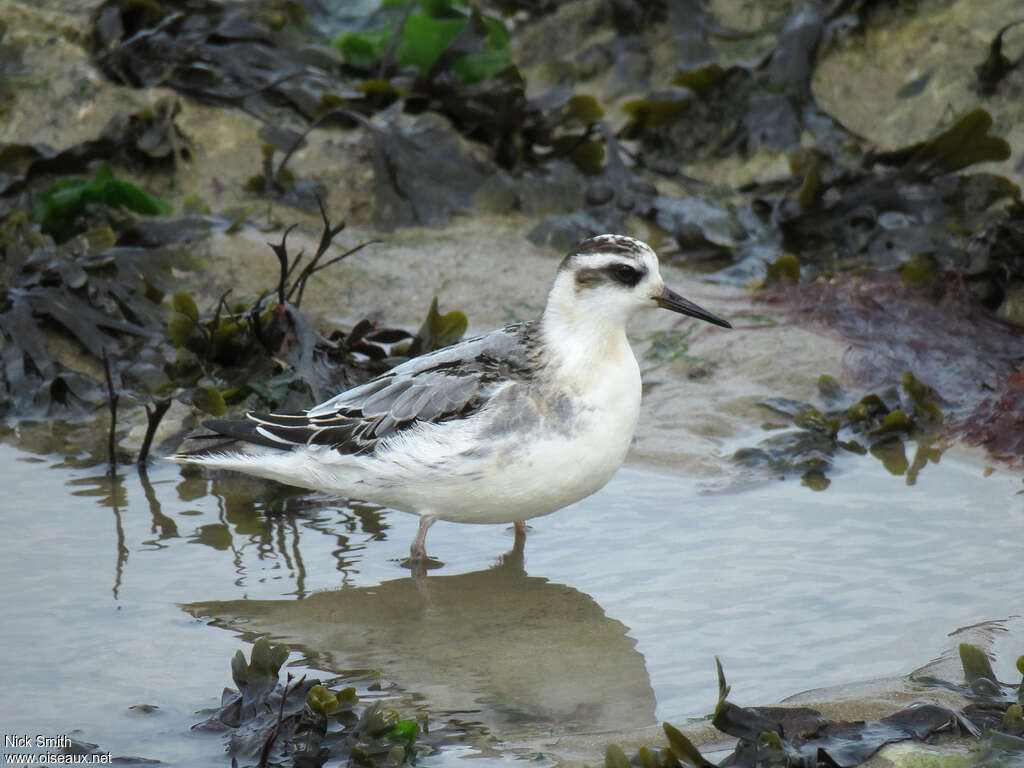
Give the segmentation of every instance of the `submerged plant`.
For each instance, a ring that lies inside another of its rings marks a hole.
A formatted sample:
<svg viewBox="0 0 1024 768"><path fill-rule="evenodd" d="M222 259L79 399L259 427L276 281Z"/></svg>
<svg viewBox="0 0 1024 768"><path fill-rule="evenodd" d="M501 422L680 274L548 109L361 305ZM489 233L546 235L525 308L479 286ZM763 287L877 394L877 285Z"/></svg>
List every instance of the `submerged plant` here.
<svg viewBox="0 0 1024 768"><path fill-rule="evenodd" d="M978 759L972 760L956 752L950 765L1017 765L1024 754L1024 740L1015 734L1021 710L1015 699L1024 686L1008 686L997 683L983 651L966 643L959 646L967 681L985 681L984 690L975 691L975 685L961 686L924 677L914 680L953 689L977 701L959 711L920 702L875 721L835 722L809 707L741 707L729 701L730 686L726 682L722 665L716 657L720 695L710 722L717 730L738 740L734 750L720 765L754 768L765 766L856 766L868 760L888 743L907 742L931 745L939 738L969 738L967 745ZM715 767L679 729L663 723L668 748L652 749L643 746L631 760L617 744L608 744L605 753L604 768L678 768L682 765L704 768ZM1020 657L1017 668L1024 674L1024 657ZM933 757L931 749L924 754Z"/></svg>
<svg viewBox="0 0 1024 768"><path fill-rule="evenodd" d="M284 645L272 645L265 637L254 643L248 662L240 649L232 659L231 670L238 690L224 689L221 705L193 729L228 732L227 748L234 764L247 768L271 765L292 765L298 768L319 768L329 760L348 761L349 765L374 766L381 764L392 765L415 762L420 729L414 720L402 718L399 711L378 703L362 704L354 687L343 685L340 678L323 681L301 678L295 681L290 673L282 686L279 671L290 653Z"/></svg>
<svg viewBox="0 0 1024 768"><path fill-rule="evenodd" d="M742 448L733 454L733 460L745 467L756 468L780 474L800 474L804 485L814 490L824 490L830 485L827 476L836 454L842 451L859 455L872 454L892 474L905 476L908 485L915 484L918 473L930 462L938 462L943 450L935 444L946 423L938 394L908 371L904 371L901 378L902 395L894 389L879 394L869 393L858 399L843 391L834 377L823 374L819 379L819 393L829 406L823 411L809 404L784 398L767 398L759 404L790 421L795 429L780 432L763 440L755 447ZM905 440L917 441L917 450L912 462L905 457ZM769 423L764 428L775 430L789 425Z"/></svg>

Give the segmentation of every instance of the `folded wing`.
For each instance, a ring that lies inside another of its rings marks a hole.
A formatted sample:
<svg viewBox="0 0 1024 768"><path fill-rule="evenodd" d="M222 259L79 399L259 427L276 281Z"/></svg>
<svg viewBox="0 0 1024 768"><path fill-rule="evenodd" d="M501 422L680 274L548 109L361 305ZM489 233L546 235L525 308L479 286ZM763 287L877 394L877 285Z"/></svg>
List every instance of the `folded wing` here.
<svg viewBox="0 0 1024 768"><path fill-rule="evenodd" d="M467 417L480 410L494 393L512 381L527 379L536 373L538 362L532 338L537 329L531 324L517 324L413 359L364 384L342 393L300 414L250 413L245 421L211 420L203 424L219 435L255 444L284 449L309 445L328 446L343 454L371 454L382 441L419 422L437 423Z"/></svg>

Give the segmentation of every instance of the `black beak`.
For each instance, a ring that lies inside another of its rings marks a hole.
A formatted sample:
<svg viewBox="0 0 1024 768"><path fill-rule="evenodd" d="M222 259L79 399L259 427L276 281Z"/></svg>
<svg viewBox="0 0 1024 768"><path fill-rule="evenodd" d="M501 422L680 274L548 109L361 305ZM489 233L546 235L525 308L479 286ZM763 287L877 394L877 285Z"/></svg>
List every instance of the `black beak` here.
<svg viewBox="0 0 1024 768"><path fill-rule="evenodd" d="M690 316L726 328L732 328L731 324L726 320L717 316L693 303L666 287L661 295L657 296L655 300L659 307L668 309L678 313Z"/></svg>

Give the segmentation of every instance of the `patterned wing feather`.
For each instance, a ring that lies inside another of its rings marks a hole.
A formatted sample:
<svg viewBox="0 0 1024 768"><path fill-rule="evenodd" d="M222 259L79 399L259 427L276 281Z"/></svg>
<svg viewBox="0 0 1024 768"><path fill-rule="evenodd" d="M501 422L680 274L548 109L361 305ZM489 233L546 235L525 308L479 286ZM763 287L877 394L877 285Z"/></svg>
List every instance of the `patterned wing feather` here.
<svg viewBox="0 0 1024 768"><path fill-rule="evenodd" d="M327 445L344 454L370 454L382 440L418 422L439 422L468 416L482 408L491 393L509 379L528 379L538 368L534 325L521 323L411 360L372 380L338 395L301 414L249 414L248 419L256 428L249 431L234 429L234 436L249 434L248 441L284 448L303 445ZM215 423L214 428L224 434L223 423Z"/></svg>

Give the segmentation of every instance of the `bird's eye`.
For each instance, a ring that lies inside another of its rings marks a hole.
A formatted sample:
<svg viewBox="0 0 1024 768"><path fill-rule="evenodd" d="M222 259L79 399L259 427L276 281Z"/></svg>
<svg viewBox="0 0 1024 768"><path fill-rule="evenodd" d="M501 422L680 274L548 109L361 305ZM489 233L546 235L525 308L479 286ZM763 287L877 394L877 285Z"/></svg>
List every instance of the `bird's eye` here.
<svg viewBox="0 0 1024 768"><path fill-rule="evenodd" d="M634 285L640 280L641 274L637 269L627 264L617 264L612 267L612 276L618 281L626 285Z"/></svg>

